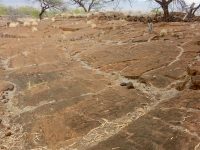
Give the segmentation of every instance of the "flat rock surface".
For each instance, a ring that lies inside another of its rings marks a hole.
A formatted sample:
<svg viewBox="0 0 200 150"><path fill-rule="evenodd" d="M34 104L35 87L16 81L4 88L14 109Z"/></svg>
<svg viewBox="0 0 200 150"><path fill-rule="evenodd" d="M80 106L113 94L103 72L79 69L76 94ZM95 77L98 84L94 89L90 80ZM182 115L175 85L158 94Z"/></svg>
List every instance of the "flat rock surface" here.
<svg viewBox="0 0 200 150"><path fill-rule="evenodd" d="M199 42L200 36L200 23L155 23L152 34L148 34L147 24L121 20L101 21L97 19L86 20L85 18L77 19L60 18L53 23L50 19L40 21L37 30L33 33L32 26L26 27L22 26L11 28L0 25L0 63L0 149L40 149L93 150L129 150L200 150L200 46ZM166 29L166 34L162 37L159 31ZM132 88L126 87L130 82ZM126 86L120 86L121 82Z"/></svg>

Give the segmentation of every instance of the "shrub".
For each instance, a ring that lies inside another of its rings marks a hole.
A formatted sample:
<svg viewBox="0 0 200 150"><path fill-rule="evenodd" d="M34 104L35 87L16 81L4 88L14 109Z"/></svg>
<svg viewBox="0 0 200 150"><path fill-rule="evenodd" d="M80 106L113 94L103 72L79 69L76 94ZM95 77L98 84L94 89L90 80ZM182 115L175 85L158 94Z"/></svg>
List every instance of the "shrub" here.
<svg viewBox="0 0 200 150"><path fill-rule="evenodd" d="M33 21L32 24L34 26L38 26L38 22L37 21Z"/></svg>
<svg viewBox="0 0 200 150"><path fill-rule="evenodd" d="M13 22L9 24L10 29L11 28L18 27L19 25L19 23L17 22Z"/></svg>
<svg viewBox="0 0 200 150"><path fill-rule="evenodd" d="M31 23L29 22L24 22L23 26L27 26L27 27L31 26Z"/></svg>
<svg viewBox="0 0 200 150"><path fill-rule="evenodd" d="M165 36L167 33L168 32L164 29L163 28L160 32L160 36Z"/></svg>
<svg viewBox="0 0 200 150"><path fill-rule="evenodd" d="M71 13L80 14L84 13L85 11L82 9L77 9L79 8L72 10Z"/></svg>
<svg viewBox="0 0 200 150"><path fill-rule="evenodd" d="M92 29L93 28L96 28L98 26L95 24L91 24Z"/></svg>
<svg viewBox="0 0 200 150"><path fill-rule="evenodd" d="M33 7L26 6L22 6L22 7L17 8L17 12L18 11L20 15L29 15L35 18L38 18L39 17L40 11Z"/></svg>
<svg viewBox="0 0 200 150"><path fill-rule="evenodd" d="M7 13L7 7L3 5L0 5L0 15L6 15Z"/></svg>
<svg viewBox="0 0 200 150"><path fill-rule="evenodd" d="M38 31L37 27L33 27L31 28L32 32L34 32Z"/></svg>

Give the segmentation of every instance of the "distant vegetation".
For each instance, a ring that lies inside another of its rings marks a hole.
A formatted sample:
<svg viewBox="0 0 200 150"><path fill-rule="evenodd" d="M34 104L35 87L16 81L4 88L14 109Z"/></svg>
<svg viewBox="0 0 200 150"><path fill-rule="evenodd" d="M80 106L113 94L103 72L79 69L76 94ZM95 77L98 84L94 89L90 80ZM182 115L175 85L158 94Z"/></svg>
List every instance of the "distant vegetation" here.
<svg viewBox="0 0 200 150"><path fill-rule="evenodd" d="M70 11L66 11L69 13L81 14L85 12L84 9L74 9Z"/></svg>
<svg viewBox="0 0 200 150"><path fill-rule="evenodd" d="M1 17L3 15L13 16L12 19L10 17L11 21L14 17L14 16L23 17L29 17L29 16L33 18L39 18L40 11L37 9L33 7L27 6L17 7L17 8L10 6L0 5L0 13ZM82 9L77 9L67 10L64 12L60 12L62 11L51 9L53 10L47 11L45 11L44 16L48 17L52 17L56 15L54 14L67 13L80 14L86 12Z"/></svg>
<svg viewBox="0 0 200 150"><path fill-rule="evenodd" d="M47 11L44 13L44 16L51 17L53 17L57 14L65 13L68 14L81 14L86 12L82 9L79 9L77 8L75 9L63 11L62 12L57 10L53 10Z"/></svg>
<svg viewBox="0 0 200 150"><path fill-rule="evenodd" d="M41 19L45 17L52 17L56 14L67 13L73 13L78 14L86 12L88 12L96 10L100 10L105 7L115 5L113 4L117 2L115 10L119 4L120 6L122 1L131 3L136 1L138 0L116 0L118 1L112 0L91 0L93 1L85 0L26 0L26 1L39 4L40 8L38 9L29 6L17 7L17 8L9 6L5 6L0 3L0 15L9 15L8 19L12 20L16 19L16 16L19 17L29 16L35 18L39 18ZM185 0L147 0L147 2L151 2L153 7L152 13L162 15L164 19L164 21L170 21L174 18L173 17L170 13L171 9L170 8L172 5L174 10L178 10L182 12L187 13L184 18L185 21L190 21L194 17L196 12L200 9L200 3L189 5L187 5ZM83 9L76 9L69 11L68 6L69 4L77 6ZM0 0L1 3L3 1L1 0Z"/></svg>
<svg viewBox="0 0 200 150"><path fill-rule="evenodd" d="M23 6L25 7L20 7L15 9L20 13L18 14L25 15L29 15L35 18L38 18L39 14L39 10L38 10L35 8L27 6Z"/></svg>
<svg viewBox="0 0 200 150"><path fill-rule="evenodd" d="M39 10L36 9L36 8L28 6L24 6L15 8L11 6L8 6L0 5L0 15L8 15L14 19L14 15L15 17L17 16L22 17L29 16L34 18L38 18L39 14Z"/></svg>

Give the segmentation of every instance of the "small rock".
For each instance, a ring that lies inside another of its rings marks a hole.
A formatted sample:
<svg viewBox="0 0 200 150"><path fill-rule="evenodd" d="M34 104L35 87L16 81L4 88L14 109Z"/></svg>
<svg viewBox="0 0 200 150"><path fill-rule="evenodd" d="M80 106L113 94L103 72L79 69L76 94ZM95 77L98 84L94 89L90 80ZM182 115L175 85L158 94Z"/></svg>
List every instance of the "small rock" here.
<svg viewBox="0 0 200 150"><path fill-rule="evenodd" d="M187 83L188 82L180 82L175 85L176 90L181 91L183 91Z"/></svg>
<svg viewBox="0 0 200 150"><path fill-rule="evenodd" d="M146 80L143 78L139 78L139 80L138 80L140 83L147 84Z"/></svg>
<svg viewBox="0 0 200 150"><path fill-rule="evenodd" d="M0 91L9 91L7 90L11 91L14 90L14 85L9 83L5 83L0 86Z"/></svg>
<svg viewBox="0 0 200 150"><path fill-rule="evenodd" d="M132 83L133 82L129 82L125 85L127 85L127 89L134 89L134 87Z"/></svg>
<svg viewBox="0 0 200 150"><path fill-rule="evenodd" d="M5 99L1 101L4 103L6 103L10 100Z"/></svg>
<svg viewBox="0 0 200 150"><path fill-rule="evenodd" d="M198 76L193 76L192 79L193 84L197 86L200 86L200 75L196 75Z"/></svg>
<svg viewBox="0 0 200 150"><path fill-rule="evenodd" d="M4 95L2 95L2 99L6 99L6 96Z"/></svg>
<svg viewBox="0 0 200 150"><path fill-rule="evenodd" d="M6 133L5 136L11 136L12 134L10 131Z"/></svg>
<svg viewBox="0 0 200 150"><path fill-rule="evenodd" d="M120 83L120 86L126 86L128 85L124 82Z"/></svg>
<svg viewBox="0 0 200 150"><path fill-rule="evenodd" d="M1 150L5 150L8 149L4 146L0 146L0 148ZM1 143L0 142L0 144L1 144Z"/></svg>

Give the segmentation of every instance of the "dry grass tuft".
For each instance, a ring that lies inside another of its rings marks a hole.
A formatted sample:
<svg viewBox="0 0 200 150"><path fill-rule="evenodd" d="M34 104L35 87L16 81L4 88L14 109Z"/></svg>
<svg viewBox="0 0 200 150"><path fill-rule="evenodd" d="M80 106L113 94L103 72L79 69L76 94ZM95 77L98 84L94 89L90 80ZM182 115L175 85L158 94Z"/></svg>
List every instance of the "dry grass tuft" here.
<svg viewBox="0 0 200 150"><path fill-rule="evenodd" d="M95 24L91 24L92 29L93 28L96 28L98 26Z"/></svg>
<svg viewBox="0 0 200 150"><path fill-rule="evenodd" d="M18 27L19 25L19 23L17 22L11 22L9 25L10 28Z"/></svg>
<svg viewBox="0 0 200 150"><path fill-rule="evenodd" d="M27 27L31 26L31 23L29 22L25 22L24 21L23 26L27 26Z"/></svg>
<svg viewBox="0 0 200 150"><path fill-rule="evenodd" d="M51 21L54 22L55 22L55 18L52 18Z"/></svg>
<svg viewBox="0 0 200 150"><path fill-rule="evenodd" d="M89 12L87 15L87 18L90 18L92 16Z"/></svg>
<svg viewBox="0 0 200 150"><path fill-rule="evenodd" d="M34 26L38 26L38 22L37 21L33 21L32 24Z"/></svg>
<svg viewBox="0 0 200 150"><path fill-rule="evenodd" d="M61 16L62 18L66 18L68 16L64 13L62 13Z"/></svg>
<svg viewBox="0 0 200 150"><path fill-rule="evenodd" d="M94 15L99 15L99 12L94 12Z"/></svg>
<svg viewBox="0 0 200 150"><path fill-rule="evenodd" d="M92 22L91 21L87 21L86 24L92 24Z"/></svg>
<svg viewBox="0 0 200 150"><path fill-rule="evenodd" d="M168 32L164 29L163 28L160 32L160 36L162 36L162 37L166 35L167 33Z"/></svg>
<svg viewBox="0 0 200 150"><path fill-rule="evenodd" d="M37 27L33 27L32 26L31 31L34 32L38 31Z"/></svg>

